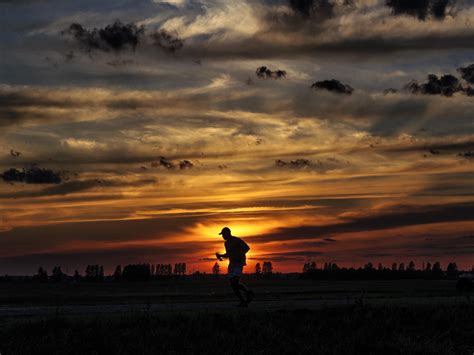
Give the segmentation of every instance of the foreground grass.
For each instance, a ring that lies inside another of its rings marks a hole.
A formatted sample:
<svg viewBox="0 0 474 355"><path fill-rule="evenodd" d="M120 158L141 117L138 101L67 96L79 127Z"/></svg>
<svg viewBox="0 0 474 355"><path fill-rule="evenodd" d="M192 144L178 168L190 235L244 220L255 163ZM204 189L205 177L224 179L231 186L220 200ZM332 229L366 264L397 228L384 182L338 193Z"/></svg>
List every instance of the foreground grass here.
<svg viewBox="0 0 474 355"><path fill-rule="evenodd" d="M273 354L277 353L300 354L471 354L474 350L474 307L468 305L446 306L402 307L398 306L372 307L360 305L349 307L342 307L313 310L254 311L250 309L237 311L146 313L73 317L55 317L39 319L23 319L1 320L0 325L0 354L161 354L165 353L188 354L228 353L235 354Z"/></svg>

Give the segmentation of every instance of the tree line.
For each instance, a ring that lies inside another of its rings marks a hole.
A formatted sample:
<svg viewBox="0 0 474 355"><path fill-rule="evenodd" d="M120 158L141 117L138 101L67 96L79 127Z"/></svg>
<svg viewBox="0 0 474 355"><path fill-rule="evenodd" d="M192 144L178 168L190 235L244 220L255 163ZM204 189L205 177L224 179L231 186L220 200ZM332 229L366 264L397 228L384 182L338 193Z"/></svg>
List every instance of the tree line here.
<svg viewBox="0 0 474 355"><path fill-rule="evenodd" d="M411 261L406 265L403 262L399 263L393 263L389 268L379 263L376 267L370 262L359 268L352 268L340 267L335 263L326 262L320 269L315 261L305 263L302 271L301 278L314 279L356 280L361 279L453 279L457 278L462 272L458 268L456 262L449 262L444 270L439 262L422 264L421 268L416 268L415 262Z"/></svg>
<svg viewBox="0 0 474 355"><path fill-rule="evenodd" d="M462 273L455 262L448 263L444 269L439 262L429 263L423 263L418 269L413 261L407 263L394 263L389 266L384 266L380 262L376 268L371 262L357 268L340 267L335 263L327 262L318 267L316 261L304 263L299 277L305 279L343 280L394 279L455 279ZM186 263L164 264L155 264L143 263L139 264L117 265L114 272L109 275L105 275L103 266L98 264L87 265L82 275L77 269L71 276L63 272L61 266L54 266L49 274L43 267L40 267L35 275L22 277L11 277L7 276L0 277L0 281L23 279L41 282L61 282L65 281L82 282L125 281L145 281L176 278L205 276L206 272L197 271L192 273L188 272ZM252 275L256 277L272 277L276 275L271 261L256 262ZM210 274L216 276L221 274L220 265L216 262L210 270ZM276 276L281 275L277 272Z"/></svg>
<svg viewBox="0 0 474 355"><path fill-rule="evenodd" d="M269 276L273 274L273 265L271 261L265 261L267 262L263 262L263 266L260 262L256 263L255 268L255 275L259 276L261 275L265 276ZM221 273L220 266L217 262L213 265L212 270L212 274L214 275L218 275Z"/></svg>
<svg viewBox="0 0 474 355"><path fill-rule="evenodd" d="M186 275L186 263L166 264L150 264L146 263L142 264L130 264L123 266L117 265L113 274L105 277L103 266L97 264L87 265L85 269L84 274L80 274L76 269L71 277L62 271L61 266L54 266L50 274L42 267L39 268L37 273L32 277L34 281L45 282L60 282L72 279L74 281L99 282L103 281L107 278L113 281L146 281L154 279L161 279L179 277Z"/></svg>

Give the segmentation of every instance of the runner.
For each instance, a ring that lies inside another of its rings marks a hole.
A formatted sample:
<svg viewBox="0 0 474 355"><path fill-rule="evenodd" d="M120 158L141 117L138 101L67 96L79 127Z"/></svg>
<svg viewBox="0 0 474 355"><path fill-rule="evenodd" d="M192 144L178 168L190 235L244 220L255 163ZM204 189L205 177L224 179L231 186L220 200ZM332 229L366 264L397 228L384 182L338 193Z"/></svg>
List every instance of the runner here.
<svg viewBox="0 0 474 355"><path fill-rule="evenodd" d="M240 278L243 272L243 268L246 264L246 254L250 249L248 245L241 239L235 236L232 236L230 228L224 227L218 235L221 235L225 241L224 245L227 253L223 254L216 253L216 257L221 261L225 258L229 258L228 277L233 291L240 301L239 307L248 307L248 304L253 300L254 294L246 285L240 282ZM245 294L245 298L242 294L242 290Z"/></svg>

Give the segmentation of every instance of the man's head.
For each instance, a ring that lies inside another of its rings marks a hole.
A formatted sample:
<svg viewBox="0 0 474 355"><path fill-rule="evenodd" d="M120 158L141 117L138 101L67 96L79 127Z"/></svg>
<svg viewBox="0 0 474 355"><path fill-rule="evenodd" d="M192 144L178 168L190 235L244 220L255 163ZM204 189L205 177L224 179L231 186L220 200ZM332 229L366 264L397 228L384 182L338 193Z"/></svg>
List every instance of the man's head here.
<svg viewBox="0 0 474 355"><path fill-rule="evenodd" d="M223 235L222 236L226 241L230 236L231 238L231 232L230 228L226 227L224 227L219 234L219 235Z"/></svg>

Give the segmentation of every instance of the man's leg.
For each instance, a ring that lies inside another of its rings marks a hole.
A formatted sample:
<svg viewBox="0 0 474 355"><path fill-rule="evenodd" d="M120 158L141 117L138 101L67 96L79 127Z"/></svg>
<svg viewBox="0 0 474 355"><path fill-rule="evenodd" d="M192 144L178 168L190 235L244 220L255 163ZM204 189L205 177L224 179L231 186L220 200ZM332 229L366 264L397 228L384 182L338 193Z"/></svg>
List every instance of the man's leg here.
<svg viewBox="0 0 474 355"><path fill-rule="evenodd" d="M248 287L244 284L245 283L240 282L240 278L239 281L238 285L239 289L243 291L247 294L249 291Z"/></svg>
<svg viewBox="0 0 474 355"><path fill-rule="evenodd" d="M249 303L253 300L254 296L254 292L247 287L244 283L240 282L239 283L239 288L243 291L245 292L246 298L246 302Z"/></svg>
<svg viewBox="0 0 474 355"><path fill-rule="evenodd" d="M247 302L242 295L240 291L241 290L243 285L240 282L240 278L237 276L233 276L235 277L230 278L230 283L234 293L239 299L242 303L247 303ZM245 289L246 291L246 287L244 285Z"/></svg>

